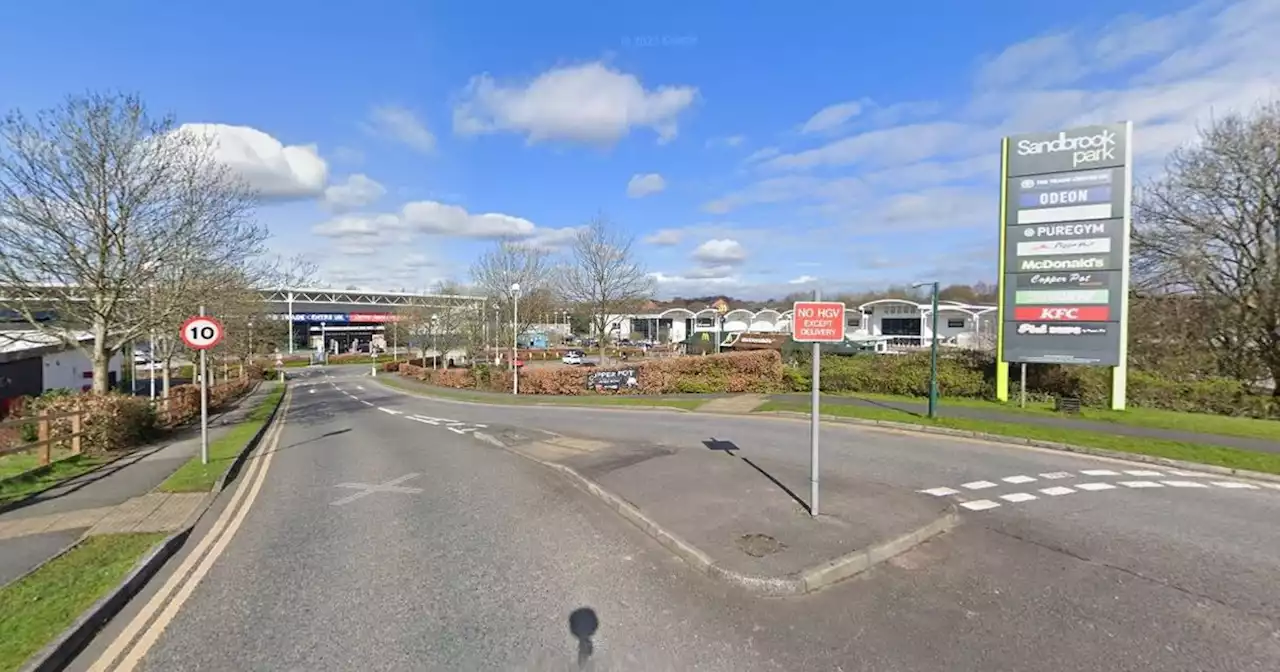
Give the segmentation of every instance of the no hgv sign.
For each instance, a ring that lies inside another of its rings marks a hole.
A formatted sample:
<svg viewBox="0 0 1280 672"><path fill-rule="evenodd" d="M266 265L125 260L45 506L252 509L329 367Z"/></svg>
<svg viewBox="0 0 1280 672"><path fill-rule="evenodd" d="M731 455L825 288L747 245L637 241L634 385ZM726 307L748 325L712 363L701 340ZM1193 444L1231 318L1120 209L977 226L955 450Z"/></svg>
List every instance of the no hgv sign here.
<svg viewBox="0 0 1280 672"><path fill-rule="evenodd" d="M845 339L845 305L840 302L809 301L811 302L796 302L793 307L792 334L794 340L800 342L839 342Z"/></svg>

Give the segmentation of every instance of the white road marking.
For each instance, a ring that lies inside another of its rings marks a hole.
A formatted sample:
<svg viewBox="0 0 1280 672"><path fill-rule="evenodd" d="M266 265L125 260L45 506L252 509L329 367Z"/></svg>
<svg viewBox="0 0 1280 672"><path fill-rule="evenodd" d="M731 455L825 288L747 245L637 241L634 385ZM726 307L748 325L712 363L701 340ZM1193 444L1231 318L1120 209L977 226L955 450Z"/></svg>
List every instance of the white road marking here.
<svg viewBox="0 0 1280 672"><path fill-rule="evenodd" d="M1210 484L1221 487L1232 489L1259 489L1258 486L1252 484L1232 481L1215 481Z"/></svg>
<svg viewBox="0 0 1280 672"><path fill-rule="evenodd" d="M1122 481L1118 484L1130 488L1157 488L1164 487L1161 483L1150 481Z"/></svg>
<svg viewBox="0 0 1280 672"><path fill-rule="evenodd" d="M423 492L422 488L404 487L399 484L417 477L419 473L410 473L381 484L347 483L338 483L335 487L354 489L360 491L330 503L334 506L341 506L353 502L377 492L383 492L403 494L419 494Z"/></svg>
<svg viewBox="0 0 1280 672"><path fill-rule="evenodd" d="M1059 486L1049 488L1041 489L1040 492L1052 496L1059 496L1077 492L1071 488Z"/></svg>
<svg viewBox="0 0 1280 672"><path fill-rule="evenodd" d="M383 407L379 407L378 411L379 410L386 413L394 415L402 415L402 412L397 410L392 409Z"/></svg>
<svg viewBox="0 0 1280 672"><path fill-rule="evenodd" d="M959 505L971 511L981 511L999 507L999 503L988 500L976 500L962 503Z"/></svg>
<svg viewBox="0 0 1280 672"><path fill-rule="evenodd" d="M454 426L450 426L445 428L457 434L464 434L468 432L476 431L479 428L475 427L465 427L459 428Z"/></svg>
<svg viewBox="0 0 1280 672"><path fill-rule="evenodd" d="M923 493L938 496L947 496L956 494L960 491L947 487L936 487L920 491Z"/></svg>
<svg viewBox="0 0 1280 672"><path fill-rule="evenodd" d="M363 391L365 389L364 387L360 385L356 385L356 389L359 390Z"/></svg>
<svg viewBox="0 0 1280 672"><path fill-rule="evenodd" d="M1045 479L1054 480L1066 478L1070 478L1072 474L1068 472L1052 472L1048 473L1043 473L1038 476Z"/></svg>
<svg viewBox="0 0 1280 672"><path fill-rule="evenodd" d="M1172 470L1168 472L1170 475L1174 475L1184 477L1202 477L1206 475L1202 473L1184 471Z"/></svg>
<svg viewBox="0 0 1280 672"><path fill-rule="evenodd" d="M1120 476L1119 472L1105 469L1091 469L1089 470L1082 470L1080 473L1091 476Z"/></svg>
<svg viewBox="0 0 1280 672"><path fill-rule="evenodd" d="M1147 477L1158 477L1163 475L1162 472L1146 470L1126 470L1125 473L1132 476Z"/></svg>
<svg viewBox="0 0 1280 672"><path fill-rule="evenodd" d="M1001 479L1005 482L1013 484L1021 484L1033 482L1037 480L1035 478L1023 475L1013 476Z"/></svg>
<svg viewBox="0 0 1280 672"><path fill-rule="evenodd" d="M989 488L997 486L997 484L989 481L974 481L968 483L962 484L962 487L969 489L976 490Z"/></svg>
<svg viewBox="0 0 1280 672"><path fill-rule="evenodd" d="M1076 484L1078 489L1089 491L1095 491L1115 489L1115 486L1107 483L1094 482L1096 483L1086 483Z"/></svg>
<svg viewBox="0 0 1280 672"><path fill-rule="evenodd" d="M438 423L434 419L415 416L408 416L411 420L426 424L429 424L434 426L438 426Z"/></svg>
<svg viewBox="0 0 1280 672"><path fill-rule="evenodd" d="M1165 484L1165 485L1177 488L1206 488L1210 486L1202 483L1191 481L1166 480L1161 482Z"/></svg>
<svg viewBox="0 0 1280 672"><path fill-rule="evenodd" d="M368 406L374 406L374 404L373 403L366 400L361 400L361 404L362 403Z"/></svg>
<svg viewBox="0 0 1280 672"><path fill-rule="evenodd" d="M1001 495L1000 498L1010 502L1016 503L1029 501L1039 499L1035 496L1028 493L1010 493L1012 494Z"/></svg>
<svg viewBox="0 0 1280 672"><path fill-rule="evenodd" d="M310 394L314 394L315 392L315 390L313 389L308 389L308 391Z"/></svg>

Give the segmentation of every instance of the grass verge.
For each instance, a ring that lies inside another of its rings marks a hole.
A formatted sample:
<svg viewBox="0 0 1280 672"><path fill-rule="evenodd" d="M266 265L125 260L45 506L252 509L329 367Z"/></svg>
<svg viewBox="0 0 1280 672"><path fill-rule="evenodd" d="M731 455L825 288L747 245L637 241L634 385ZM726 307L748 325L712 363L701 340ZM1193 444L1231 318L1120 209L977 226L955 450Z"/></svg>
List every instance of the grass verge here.
<svg viewBox="0 0 1280 672"><path fill-rule="evenodd" d="M1145 408L1133 408L1123 411L1084 407L1078 417L1086 420L1198 433L1276 441L1280 441L1280 421L1253 418L1182 412ZM1063 417L1053 410L1050 402L1028 401L1027 408L1022 408L1016 403L1005 403L978 399L956 398L943 398L940 403L944 407L948 406L1017 415L1029 415ZM927 399L901 396L873 394L857 394L851 396L867 400L909 404L923 408L927 403Z"/></svg>
<svg viewBox="0 0 1280 672"><path fill-rule="evenodd" d="M506 396L494 393L483 393L437 387L405 380L393 374L377 377L384 384L413 393L442 398L495 404L518 405L550 404L568 406L596 407L625 406L661 407L694 410L707 401L703 399L670 399L620 395L612 396L588 396L558 397L534 395L520 396Z"/></svg>
<svg viewBox="0 0 1280 672"><path fill-rule="evenodd" d="M48 467L39 471L28 471L37 467L33 454L30 467L16 472L5 473L6 468L0 468L0 478L5 478L0 484L0 506L42 490L61 482L88 472L115 458L115 455L94 455L82 454L61 459L51 463ZM17 454L5 457L19 457Z"/></svg>
<svg viewBox="0 0 1280 672"><path fill-rule="evenodd" d="M1118 436L1101 432L957 417L946 417L930 420L910 412L880 407L828 404L822 408L823 415L895 422L977 432L1090 447L1246 470L1280 474L1280 453L1264 453L1223 446L1144 437ZM809 404L771 401L757 408L756 412L780 411L809 412Z"/></svg>
<svg viewBox="0 0 1280 672"><path fill-rule="evenodd" d="M118 585L143 555L164 538L164 534L107 534L89 537L66 553L52 560L31 574L0 589L0 670L15 670L68 627L87 609Z"/></svg>
<svg viewBox="0 0 1280 672"><path fill-rule="evenodd" d="M263 426L282 398L285 388L277 384L254 409L245 420L231 427L226 433L209 443L209 462L203 465L199 455L194 456L161 484L158 489L165 492L208 492L244 448Z"/></svg>

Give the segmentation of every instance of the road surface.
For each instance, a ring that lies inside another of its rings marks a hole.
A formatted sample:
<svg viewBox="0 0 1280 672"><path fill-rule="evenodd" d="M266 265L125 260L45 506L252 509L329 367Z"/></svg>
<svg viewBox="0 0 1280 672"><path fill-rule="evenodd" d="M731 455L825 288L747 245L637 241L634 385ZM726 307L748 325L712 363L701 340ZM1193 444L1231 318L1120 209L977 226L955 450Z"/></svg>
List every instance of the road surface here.
<svg viewBox="0 0 1280 672"><path fill-rule="evenodd" d="M842 427L824 430L824 466L831 470L854 469L875 480L991 505L967 508L963 526L855 579L806 598L764 599L745 595L687 569L652 540L549 470L472 438L476 428L533 427L586 437L696 445L711 438L736 442L745 454L807 461L804 423L778 419L611 410L480 406L410 397L377 387L359 370L334 368L300 379L278 446L251 462L183 551L82 654L71 669L210 670L575 670L581 655L595 670L1280 670L1280 491L1209 476L1143 475L1144 467L1066 454ZM215 558L173 584L170 607L145 617L202 538L214 539ZM599 621L586 657L569 628L570 614L588 607ZM413 415L452 420L453 425L415 421Z"/></svg>

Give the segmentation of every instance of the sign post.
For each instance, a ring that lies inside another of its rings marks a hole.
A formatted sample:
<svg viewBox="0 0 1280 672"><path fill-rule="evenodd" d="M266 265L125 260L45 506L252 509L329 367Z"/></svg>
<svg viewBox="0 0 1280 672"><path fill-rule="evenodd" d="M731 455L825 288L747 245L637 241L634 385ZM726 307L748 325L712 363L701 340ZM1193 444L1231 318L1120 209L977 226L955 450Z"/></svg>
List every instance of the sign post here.
<svg viewBox="0 0 1280 672"><path fill-rule="evenodd" d="M1126 405L1127 341L1132 150L1132 122L1128 122L1006 137L1002 146L997 355L997 398L1009 401L1010 364L1043 363L1107 366L1112 368L1111 408L1122 411Z"/></svg>
<svg viewBox="0 0 1280 672"><path fill-rule="evenodd" d="M225 335L224 327L217 319L205 315L205 308L201 304L198 316L192 317L185 321L181 328L180 335L184 343L190 348L199 350L200 389L201 409L201 454L202 464L208 464L208 381L207 350L217 345Z"/></svg>
<svg viewBox="0 0 1280 672"><path fill-rule="evenodd" d="M813 517L819 516L819 454L821 343L837 343L845 341L845 305L840 302L821 302L821 290L814 290L814 301L794 303L792 313L792 337L795 342L812 342L811 424L810 429L811 466L810 473L811 486L810 512Z"/></svg>

